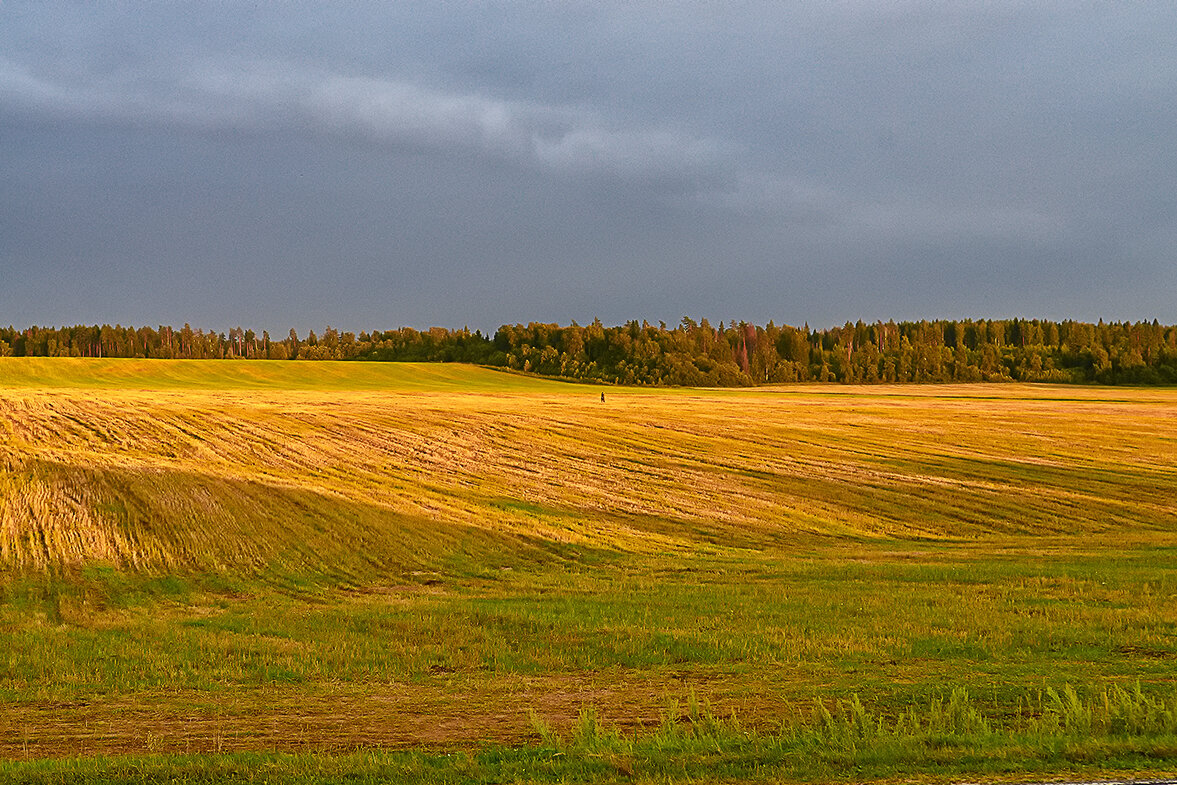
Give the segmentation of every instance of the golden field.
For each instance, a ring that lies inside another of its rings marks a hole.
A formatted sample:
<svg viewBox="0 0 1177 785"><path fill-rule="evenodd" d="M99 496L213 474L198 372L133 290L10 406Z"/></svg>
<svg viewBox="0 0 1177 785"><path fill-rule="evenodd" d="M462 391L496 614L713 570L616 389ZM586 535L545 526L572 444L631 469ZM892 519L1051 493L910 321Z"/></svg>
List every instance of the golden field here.
<svg viewBox="0 0 1177 785"><path fill-rule="evenodd" d="M672 702L692 695L763 728L805 704L860 694L868 707L886 714L965 686L991 717L1015 717L1034 690L1071 684L1090 690L1171 682L1177 650L1177 390L1014 385L798 386L744 390L637 389L579 385L451 365L30 359L5 358L0 365L0 619L7 645L0 655L0 758L51 757L65 754L308 750L525 743L540 722L567 729L588 706L618 728L649 727Z"/></svg>
<svg viewBox="0 0 1177 785"><path fill-rule="evenodd" d="M998 534L1127 535L1174 530L1177 519L1177 394L1171 391L1012 386L795 387L746 391L621 390L534 380L457 367L328 365L334 374L319 389L283 388L283 367L252 387L204 388L156 371L161 362L75 361L73 365L110 365L127 379L118 388L9 386L0 388L1 557L7 568L53 570L95 561L133 570L265 569L277 563L308 568L420 567L413 556L418 540L443 543L472 530L611 549L661 552L723 544L784 543L805 535L868 538L976 538ZM257 373L286 363L235 363ZM349 367L365 372L353 389L346 384ZM437 380L434 386L406 383L419 373ZM385 368L386 387L367 389Z"/></svg>

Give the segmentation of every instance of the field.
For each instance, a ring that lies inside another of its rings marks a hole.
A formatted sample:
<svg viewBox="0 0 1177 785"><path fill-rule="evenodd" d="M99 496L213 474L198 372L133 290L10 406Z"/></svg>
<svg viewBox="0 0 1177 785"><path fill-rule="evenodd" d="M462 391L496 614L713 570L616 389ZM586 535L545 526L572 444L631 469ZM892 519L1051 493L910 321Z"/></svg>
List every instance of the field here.
<svg viewBox="0 0 1177 785"><path fill-rule="evenodd" d="M800 386L746 390L636 389L577 385L455 365L3 358L0 362L0 781L359 781L839 781L1167 773L1177 765L1177 390L1014 385Z"/></svg>

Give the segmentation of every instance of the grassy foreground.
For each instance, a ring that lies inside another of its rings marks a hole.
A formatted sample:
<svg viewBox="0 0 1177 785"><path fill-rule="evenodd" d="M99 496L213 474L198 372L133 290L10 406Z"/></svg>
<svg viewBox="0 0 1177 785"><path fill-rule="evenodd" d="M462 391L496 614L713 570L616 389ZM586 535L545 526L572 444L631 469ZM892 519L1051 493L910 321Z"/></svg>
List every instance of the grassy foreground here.
<svg viewBox="0 0 1177 785"><path fill-rule="evenodd" d="M795 387L741 391L641 390L573 385L449 365L3 359L0 372L0 742L0 781L334 781L845 780L1171 771L1177 767L1177 391L1026 386Z"/></svg>

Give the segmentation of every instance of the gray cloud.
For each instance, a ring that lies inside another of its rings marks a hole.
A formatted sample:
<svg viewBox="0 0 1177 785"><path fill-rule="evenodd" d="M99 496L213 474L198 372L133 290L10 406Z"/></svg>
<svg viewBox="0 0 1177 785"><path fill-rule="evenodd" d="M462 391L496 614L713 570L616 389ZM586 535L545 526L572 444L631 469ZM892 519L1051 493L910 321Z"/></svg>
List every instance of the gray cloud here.
<svg viewBox="0 0 1177 785"><path fill-rule="evenodd" d="M37 74L27 66L0 59L0 100L14 107L53 113L64 117L186 125L202 128L242 129L263 132L295 127L346 136L359 135L378 143L426 146L439 149L461 148L569 173L602 173L621 178L698 175L721 167L725 151L716 142L661 128L612 128L590 110L569 106L554 106L434 88L403 80L345 75L280 62L202 63L168 73L121 72L113 75L95 75L87 72L50 76Z"/></svg>
<svg viewBox="0 0 1177 785"><path fill-rule="evenodd" d="M1090 4L1021 0L979 4L840 0L818 3L339 4L175 4L112 6L60 3L5 3L0 14L0 279L0 321L257 321L260 326L332 320L346 326L469 322L487 328L518 319L730 317L823 324L853 318L989 315L1176 318L1171 247L1177 232L1177 151L1168 140L1177 118L1177 7L1150 3Z"/></svg>

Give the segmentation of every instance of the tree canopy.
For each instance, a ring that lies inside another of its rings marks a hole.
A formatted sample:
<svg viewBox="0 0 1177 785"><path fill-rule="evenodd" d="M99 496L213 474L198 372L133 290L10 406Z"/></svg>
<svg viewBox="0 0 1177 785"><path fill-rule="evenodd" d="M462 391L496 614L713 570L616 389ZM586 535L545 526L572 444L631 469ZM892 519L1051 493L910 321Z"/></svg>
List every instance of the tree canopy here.
<svg viewBox="0 0 1177 785"><path fill-rule="evenodd" d="M1177 384L1177 327L1145 322L1092 323L1032 319L850 323L829 329L700 321L685 318L675 327L632 321L617 326L537 323L501 326L491 338L477 331L436 327L422 331L407 327L356 334L327 326L319 336L313 330L301 339L293 328L282 340L238 326L222 333L194 328L99 326L0 328L0 356L36 356L468 362L572 379L640 385L735 386L795 382L885 383L1010 381L1125 384Z"/></svg>

